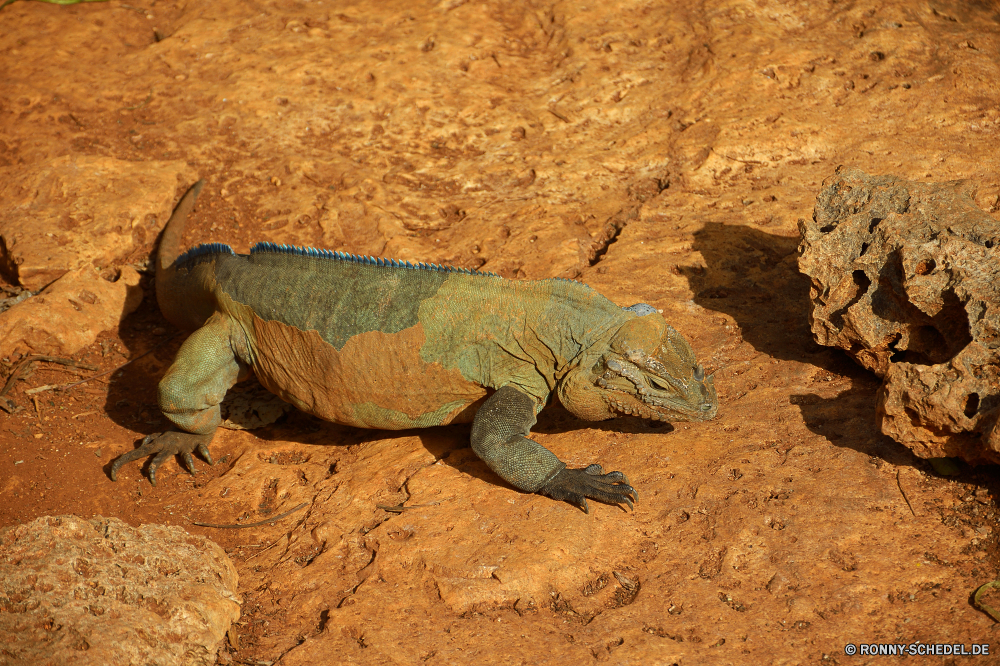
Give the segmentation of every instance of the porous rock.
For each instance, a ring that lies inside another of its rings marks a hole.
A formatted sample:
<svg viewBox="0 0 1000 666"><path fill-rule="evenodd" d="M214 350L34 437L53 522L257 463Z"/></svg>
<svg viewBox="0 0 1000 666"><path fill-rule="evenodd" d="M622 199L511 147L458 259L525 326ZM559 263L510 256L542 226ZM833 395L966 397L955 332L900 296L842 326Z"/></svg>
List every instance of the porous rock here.
<svg viewBox="0 0 1000 666"><path fill-rule="evenodd" d="M811 329L818 344L842 348L858 363L885 379L877 397L880 428L922 457L958 456L972 462L1000 462L1000 274L1000 223L975 206L975 189L967 182L917 183L890 176L871 176L855 169L842 167L825 183L816 203L813 220L799 220L801 237L799 269L811 278Z"/></svg>
<svg viewBox="0 0 1000 666"><path fill-rule="evenodd" d="M44 665L82 664L119 665L130 664L185 665L214 663L218 646L232 622L240 616L235 567L220 547L203 537L190 535L178 526L145 525L134 529L118 519L98 517L88 520L69 515L43 518L0 531L0 663Z"/></svg>

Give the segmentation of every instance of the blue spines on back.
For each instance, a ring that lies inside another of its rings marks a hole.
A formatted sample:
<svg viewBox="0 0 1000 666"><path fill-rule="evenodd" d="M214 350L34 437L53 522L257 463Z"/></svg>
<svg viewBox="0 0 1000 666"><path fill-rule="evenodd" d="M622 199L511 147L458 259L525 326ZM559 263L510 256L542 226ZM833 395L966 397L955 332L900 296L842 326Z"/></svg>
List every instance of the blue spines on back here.
<svg viewBox="0 0 1000 666"><path fill-rule="evenodd" d="M644 303L638 303L631 306L625 307L622 310L630 311L641 317L659 312L656 308Z"/></svg>
<svg viewBox="0 0 1000 666"><path fill-rule="evenodd" d="M382 267L397 268L403 268L415 270L427 270L493 277L501 277L491 272L483 272L467 269L420 262L416 264L393 259L352 254L340 251L334 251L309 247L300 247L263 241L256 244L250 249L250 254L273 253L288 254L315 258L336 260ZM226 248L230 253L234 252L227 245L213 244ZM206 246L199 246L187 254Z"/></svg>
<svg viewBox="0 0 1000 666"><path fill-rule="evenodd" d="M294 255L320 259L326 259L381 267L410 269L463 274L472 276L501 277L493 272L481 272L476 270L423 262L414 263L393 259L389 259L309 247L302 247L263 241L256 244L250 249L250 254L273 253ZM208 259L214 255L223 254L236 255L235 251L228 245L223 243L208 243L196 246L186 251L177 258L175 265L181 265L202 258ZM657 311L650 306L645 304L637 304L623 309L634 312L641 316ZM565 278L550 278L559 281L564 281L587 285Z"/></svg>
<svg viewBox="0 0 1000 666"><path fill-rule="evenodd" d="M235 255L234 250L228 245L221 243L208 243L196 246L186 251L177 258L174 263L178 266L188 263L197 258L209 255L226 254Z"/></svg>

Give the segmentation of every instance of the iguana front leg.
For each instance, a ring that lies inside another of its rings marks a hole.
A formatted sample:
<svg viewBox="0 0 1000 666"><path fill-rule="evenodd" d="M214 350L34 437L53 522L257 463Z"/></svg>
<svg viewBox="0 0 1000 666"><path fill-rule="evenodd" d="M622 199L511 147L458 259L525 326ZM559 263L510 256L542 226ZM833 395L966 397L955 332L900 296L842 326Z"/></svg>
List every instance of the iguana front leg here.
<svg viewBox="0 0 1000 666"><path fill-rule="evenodd" d="M233 349L233 321L218 312L185 341L173 363L159 384L159 404L164 414L180 429L147 435L138 448L119 457L112 465L110 472L112 480L116 480L118 471L124 464L156 453L149 466L149 481L156 486L156 469L173 455L180 455L189 471L195 473L192 452L196 451L210 464L214 464L207 447L221 421L219 406L229 388L248 373L247 366L237 359Z"/></svg>
<svg viewBox="0 0 1000 666"><path fill-rule="evenodd" d="M631 508L638 495L623 473L617 471L603 474L600 465L591 465L583 469L569 469L551 452L527 437L536 421L534 399L512 386L508 385L499 389L481 406L474 419L471 438L473 451L499 476L520 490L540 493L558 500L564 500L578 505L589 514L588 498L611 504L625 503Z"/></svg>

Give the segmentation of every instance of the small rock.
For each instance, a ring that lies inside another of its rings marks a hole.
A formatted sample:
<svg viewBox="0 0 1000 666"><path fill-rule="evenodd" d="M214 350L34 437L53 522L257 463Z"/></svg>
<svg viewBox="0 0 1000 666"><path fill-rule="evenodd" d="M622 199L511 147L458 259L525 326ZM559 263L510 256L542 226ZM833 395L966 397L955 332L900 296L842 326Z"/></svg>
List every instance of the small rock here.
<svg viewBox="0 0 1000 666"><path fill-rule="evenodd" d="M116 282L109 282L101 277L92 266L69 271L39 294L22 302L0 314L0 357L27 349L35 353L70 356L94 341L100 332L117 327L122 319L138 307L143 297L138 273L127 265Z"/></svg>
<svg viewBox="0 0 1000 666"><path fill-rule="evenodd" d="M229 391L220 406L222 420L221 427L237 430L249 430L261 428L271 424L295 408L291 405L261 386L253 377L249 381Z"/></svg>

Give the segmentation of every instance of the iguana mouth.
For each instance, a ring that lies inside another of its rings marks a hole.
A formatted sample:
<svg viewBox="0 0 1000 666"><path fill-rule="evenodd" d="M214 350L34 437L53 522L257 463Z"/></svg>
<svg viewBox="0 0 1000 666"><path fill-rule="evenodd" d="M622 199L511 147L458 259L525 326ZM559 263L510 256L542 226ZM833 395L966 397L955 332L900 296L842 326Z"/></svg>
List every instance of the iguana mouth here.
<svg viewBox="0 0 1000 666"><path fill-rule="evenodd" d="M604 398L610 407L621 414L666 421L675 420L706 420L714 417L714 387L700 364L689 369L690 375L687 379L677 378L655 357L636 355L631 361L621 358L606 358L604 364L605 371L596 379L596 384L605 390Z"/></svg>

